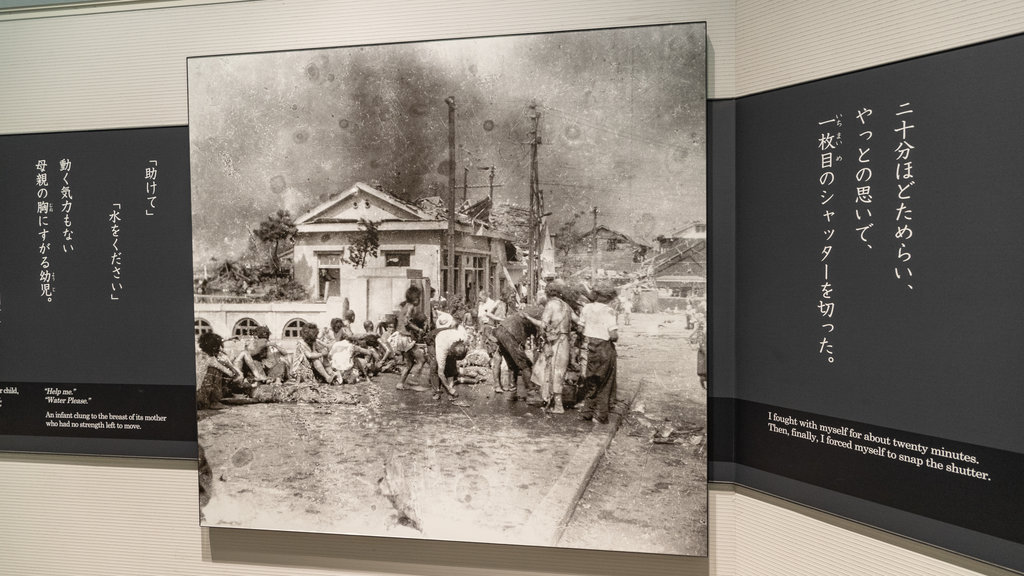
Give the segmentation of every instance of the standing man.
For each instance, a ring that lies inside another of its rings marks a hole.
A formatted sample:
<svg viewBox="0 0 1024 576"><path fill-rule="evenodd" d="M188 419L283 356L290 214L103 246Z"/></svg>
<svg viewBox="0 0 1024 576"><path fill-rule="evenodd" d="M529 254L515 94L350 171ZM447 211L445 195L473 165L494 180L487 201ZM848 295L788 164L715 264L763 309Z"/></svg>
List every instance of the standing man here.
<svg viewBox="0 0 1024 576"><path fill-rule="evenodd" d="M502 378L501 380L503 358L498 349L497 339L494 334L494 328L499 324L507 317L509 309L508 301L514 302L515 295L513 291L508 291L502 298L498 300L493 310L489 315L492 328L485 340L485 344L491 358L491 368L493 384L493 392L500 393L514 389L514 385L508 388L502 385Z"/></svg>
<svg viewBox="0 0 1024 576"><path fill-rule="evenodd" d="M543 308L536 306L530 306L510 314L496 327L495 332L499 352L508 365L516 390L512 400L525 400L532 405L542 406L544 401L540 398L539 390L534 390L531 381L533 363L526 351L526 347L529 337L536 335L539 327L544 325L539 318L543 313Z"/></svg>
<svg viewBox="0 0 1024 576"><path fill-rule="evenodd" d="M570 357L570 335L572 316L572 309L566 301L565 292L565 283L559 279L548 283L545 287L546 302L542 318L545 334L544 352L546 367L541 394L543 400L551 405L551 412L558 414L564 413L562 402L562 390Z"/></svg>
<svg viewBox="0 0 1024 576"><path fill-rule="evenodd" d="M610 305L616 298L616 288L609 284L601 284L593 290L596 302L584 306L581 312L580 321L584 328L583 334L587 341L587 363L584 383L585 395L579 418L585 420L595 419L600 423L607 423L611 405L615 402L617 383L617 355L614 343L618 340L616 313Z"/></svg>
<svg viewBox="0 0 1024 576"><path fill-rule="evenodd" d="M494 318L493 314L498 303L499 302L489 297L482 290L477 297L477 315L476 313L478 331L485 339L492 333L494 325Z"/></svg>

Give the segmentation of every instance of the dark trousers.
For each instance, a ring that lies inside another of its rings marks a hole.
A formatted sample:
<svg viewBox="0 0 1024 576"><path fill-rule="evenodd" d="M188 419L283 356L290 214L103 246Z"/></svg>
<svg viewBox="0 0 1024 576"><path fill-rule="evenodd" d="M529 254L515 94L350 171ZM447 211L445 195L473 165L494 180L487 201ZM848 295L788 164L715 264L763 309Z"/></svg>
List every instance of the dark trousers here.
<svg viewBox="0 0 1024 576"><path fill-rule="evenodd" d="M614 344L609 341L589 337L587 345L587 370L584 382L584 401L581 410L581 416L588 417L595 417L603 421L607 419L611 406L616 400L617 378L617 355Z"/></svg>
<svg viewBox="0 0 1024 576"><path fill-rule="evenodd" d="M503 327L499 325L495 330L494 334L497 340L499 354L505 359L510 371L513 383L517 390L516 396L525 397L528 389L531 385L530 381L532 374L532 361L526 353L524 344L519 341ZM523 383L519 383L521 375Z"/></svg>

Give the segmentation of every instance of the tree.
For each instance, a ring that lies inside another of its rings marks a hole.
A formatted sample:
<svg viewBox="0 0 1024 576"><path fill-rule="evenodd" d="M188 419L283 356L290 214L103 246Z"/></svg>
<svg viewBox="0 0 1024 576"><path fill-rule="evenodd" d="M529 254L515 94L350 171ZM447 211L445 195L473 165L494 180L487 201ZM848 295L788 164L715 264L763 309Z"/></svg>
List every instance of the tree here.
<svg viewBox="0 0 1024 576"><path fill-rule="evenodd" d="M271 267L275 274L280 273L281 269L279 254L282 242L293 242L297 229L288 210L278 210L277 212L268 216L253 233L261 241L271 245Z"/></svg>
<svg viewBox="0 0 1024 576"><path fill-rule="evenodd" d="M380 223L360 218L359 223L361 230L354 235L352 244L349 251L348 261L356 268L363 268L366 264L368 258L377 256L379 247L379 233L378 228Z"/></svg>
<svg viewBox="0 0 1024 576"><path fill-rule="evenodd" d="M557 248L563 257L567 257L575 249L577 249L585 234L576 229L576 225L582 216L585 215L585 211L580 211L573 214L571 218L560 225L556 232L557 241Z"/></svg>

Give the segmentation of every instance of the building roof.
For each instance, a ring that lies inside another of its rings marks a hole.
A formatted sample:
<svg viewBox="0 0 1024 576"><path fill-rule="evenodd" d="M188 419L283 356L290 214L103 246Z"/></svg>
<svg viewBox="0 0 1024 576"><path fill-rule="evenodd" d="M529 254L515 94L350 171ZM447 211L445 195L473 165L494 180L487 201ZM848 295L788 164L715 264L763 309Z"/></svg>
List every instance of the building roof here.
<svg viewBox="0 0 1024 576"><path fill-rule="evenodd" d="M607 235L613 235L629 243L639 246L650 247L650 246L623 233L612 229L604 225L598 225L582 234L581 233L581 238L587 238L596 233L599 235L603 232Z"/></svg>
<svg viewBox="0 0 1024 576"><path fill-rule="evenodd" d="M665 239L676 239L681 238L702 239L706 239L706 224L702 221L696 220L669 234L665 235Z"/></svg>
<svg viewBox="0 0 1024 576"><path fill-rule="evenodd" d="M447 213L439 196L424 198L414 203L377 189L362 182L357 182L352 187L320 204L294 221L300 233L312 233L330 231L356 231L361 220L380 222L379 230L444 230L447 226ZM459 232L507 240L511 240L508 236L490 229L487 224L464 214L457 214L455 222Z"/></svg>
<svg viewBox="0 0 1024 576"><path fill-rule="evenodd" d="M386 213L393 220L437 220L436 216L432 215L415 204L399 198L389 193L378 190L362 182L357 182L348 189L336 196L327 200L301 216L294 221L296 225L315 223L336 222L356 222L361 218L367 218L371 214L364 212L371 209L367 206L362 211L357 207L351 208L345 203L362 193L379 201L375 203L377 209L372 213L379 214ZM380 218L371 218L367 219L379 220Z"/></svg>

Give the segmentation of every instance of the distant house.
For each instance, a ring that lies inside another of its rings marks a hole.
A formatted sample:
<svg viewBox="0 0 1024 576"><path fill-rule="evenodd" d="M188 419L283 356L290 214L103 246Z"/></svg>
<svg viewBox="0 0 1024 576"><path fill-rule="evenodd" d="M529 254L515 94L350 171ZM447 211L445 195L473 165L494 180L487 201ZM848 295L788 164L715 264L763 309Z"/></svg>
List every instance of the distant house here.
<svg viewBox="0 0 1024 576"><path fill-rule="evenodd" d="M595 266L601 276L625 276L639 271L641 264L650 251L652 247L625 234L603 225L599 225L576 238L554 237L556 253L561 263L560 275L568 276L588 270Z"/></svg>
<svg viewBox="0 0 1024 576"><path fill-rule="evenodd" d="M417 205L360 182L295 219L297 232L292 253L294 280L305 286L312 299L346 298L359 319L367 318L375 322L393 312L411 281L427 283L443 296L449 272L447 265L447 218L429 204ZM454 276L454 294L468 300L475 298L478 291L502 290L507 282L503 270L507 262L506 237L461 214L455 224L456 262ZM379 253L360 268L353 266L350 261L352 242L364 232L359 220L378 222Z"/></svg>
<svg viewBox="0 0 1024 576"><path fill-rule="evenodd" d="M678 297L702 296L706 294L707 272L707 233L706 224L701 221L694 221L670 234L659 237L657 253L650 260L648 264L658 287Z"/></svg>

